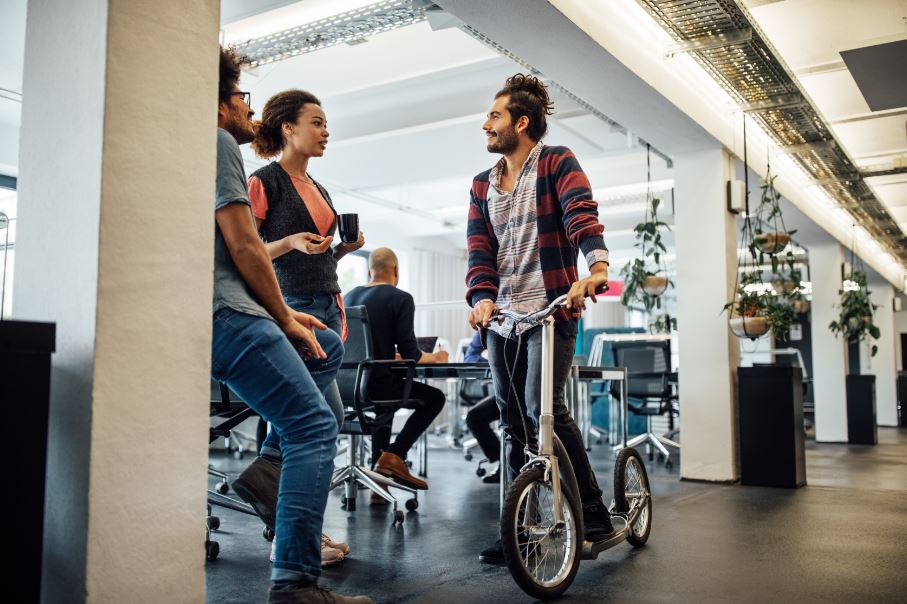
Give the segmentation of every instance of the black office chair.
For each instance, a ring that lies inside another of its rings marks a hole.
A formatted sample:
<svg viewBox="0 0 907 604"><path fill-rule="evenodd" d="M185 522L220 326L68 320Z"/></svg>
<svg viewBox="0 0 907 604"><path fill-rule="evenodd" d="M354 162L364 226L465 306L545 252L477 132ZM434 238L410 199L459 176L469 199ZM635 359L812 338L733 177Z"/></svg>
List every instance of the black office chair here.
<svg viewBox="0 0 907 604"><path fill-rule="evenodd" d="M655 434L652 430L652 417L675 413L676 396L673 390L671 367L670 340L629 340L612 342L615 362L615 366L626 367L628 371L627 406L630 411L646 418L646 432L629 440L626 445L631 448L646 442L651 460L653 446L665 457L667 467L671 467L670 453L667 447L680 448L680 444L665 435ZM619 396L619 390L612 381L612 396Z"/></svg>
<svg viewBox="0 0 907 604"><path fill-rule="evenodd" d="M349 511L355 510L357 490L360 485L379 495L393 505L395 523L403 523L403 512L397 509L397 500L385 487L393 487L412 494L412 498L406 501L406 509L412 511L418 508L417 490L400 484L371 470L364 460L363 436L369 435L392 422L393 414L384 412L391 408L418 405L422 402L409 396L415 374L415 360L374 360L373 355L372 335L366 308L362 305L345 308L348 330L344 359L336 379L345 410L345 418L340 433L348 435L350 440L347 451L348 464L336 471L331 483L331 490L343 484L346 490L341 498L343 508ZM402 398L390 400L374 399L368 395L368 382L374 368L380 366L390 369L400 369L405 376L405 384Z"/></svg>
<svg viewBox="0 0 907 604"><path fill-rule="evenodd" d="M209 444L220 438L230 439L233 431L239 424L257 414L231 392L227 385L211 380L210 416L223 421L209 428ZM219 554L219 543L211 539L211 532L220 528L220 517L212 515L212 506L218 506L253 516L257 515L252 507L242 502L227 496L229 490L227 475L214 469L209 465L208 474L220 479L214 490L208 489L207 496L206 534L205 547L207 560L215 560ZM263 536L269 541L273 539L273 533L265 526Z"/></svg>

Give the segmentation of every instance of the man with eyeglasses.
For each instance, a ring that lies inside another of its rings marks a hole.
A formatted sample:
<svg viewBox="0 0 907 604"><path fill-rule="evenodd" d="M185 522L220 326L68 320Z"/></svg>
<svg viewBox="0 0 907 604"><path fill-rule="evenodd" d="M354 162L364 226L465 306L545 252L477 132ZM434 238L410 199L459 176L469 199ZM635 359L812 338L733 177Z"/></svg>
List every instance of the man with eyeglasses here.
<svg viewBox="0 0 907 604"><path fill-rule="evenodd" d="M344 597L322 588L316 583L321 570L321 530L336 448L337 422L321 392L335 377L342 355L342 344L338 335L312 316L292 310L283 300L269 255L256 230L239 145L250 142L254 135L249 93L238 90L241 60L230 51L221 50L218 116L215 215L214 306L212 348L212 377L227 384L245 403L269 422L281 437L282 460L280 464L258 457L245 472L237 493L252 504L258 514L275 526L276 551L268 602L274 604L330 603L371 604L369 597Z"/></svg>

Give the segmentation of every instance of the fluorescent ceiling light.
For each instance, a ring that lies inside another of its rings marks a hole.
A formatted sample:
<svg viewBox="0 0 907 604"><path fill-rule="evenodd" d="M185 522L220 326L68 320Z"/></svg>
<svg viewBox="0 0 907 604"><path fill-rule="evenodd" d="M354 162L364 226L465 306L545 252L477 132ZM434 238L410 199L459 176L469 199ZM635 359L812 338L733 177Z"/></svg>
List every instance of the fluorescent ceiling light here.
<svg viewBox="0 0 907 604"><path fill-rule="evenodd" d="M222 41L226 46L265 36L291 28L310 23L375 3L375 0L304 0L228 24L221 31Z"/></svg>

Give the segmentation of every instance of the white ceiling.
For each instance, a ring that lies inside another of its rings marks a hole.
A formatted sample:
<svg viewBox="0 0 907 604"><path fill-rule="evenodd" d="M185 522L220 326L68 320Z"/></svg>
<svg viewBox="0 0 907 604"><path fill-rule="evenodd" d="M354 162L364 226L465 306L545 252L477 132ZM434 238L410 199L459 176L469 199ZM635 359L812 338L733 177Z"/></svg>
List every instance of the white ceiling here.
<svg viewBox="0 0 907 604"><path fill-rule="evenodd" d="M327 186L340 212L359 212L369 246L406 244L452 249L465 249L465 226L471 177L491 166L499 157L487 153L481 125L495 93L509 75L526 70L455 28L434 31L424 22L368 38L365 44L335 46L260 67L245 75L241 85L252 93L253 108L259 112L270 95L288 88L304 88L318 95L324 105L331 137L325 157L311 161L310 172ZM615 191L614 187L645 183L645 154L635 141L555 92L556 113L549 121L548 144L568 145L577 155L603 204L603 216L607 216L606 238L615 256L630 257L633 243L629 230L642 216L642 210L634 212L611 211L607 206L638 203L644 194L644 186L628 193ZM653 179L670 179L670 172L661 159L653 158ZM250 170L264 164L246 147L243 152ZM254 18L259 32L267 29L267 13ZM229 25L225 27L226 38L236 38ZM248 29L249 19L238 25Z"/></svg>
<svg viewBox="0 0 907 604"><path fill-rule="evenodd" d="M842 51L907 39L907 0L867 0L856 2L849 0L747 0L746 4L757 23L792 71L838 140L860 169L890 169L897 158L907 161L907 107L872 113L840 55ZM877 196L887 207L902 229L907 233L907 175L868 178L867 182ZM891 78L905 78L907 72L892 68Z"/></svg>

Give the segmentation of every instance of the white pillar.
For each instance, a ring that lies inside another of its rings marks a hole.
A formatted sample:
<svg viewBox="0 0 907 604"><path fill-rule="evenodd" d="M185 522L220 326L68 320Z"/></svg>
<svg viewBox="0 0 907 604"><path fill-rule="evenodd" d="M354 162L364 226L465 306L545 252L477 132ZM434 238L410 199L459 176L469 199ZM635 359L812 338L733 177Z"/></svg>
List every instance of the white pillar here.
<svg viewBox="0 0 907 604"><path fill-rule="evenodd" d="M738 479L736 373L740 361L739 342L729 331L726 316L720 312L724 304L732 298L736 271L736 245L735 218L726 209L725 188L730 174L731 160L722 148L674 156L675 200L675 234L677 250L677 316L680 345L679 364L680 423L682 448L680 473L684 478L714 481L729 481Z"/></svg>
<svg viewBox="0 0 907 604"><path fill-rule="evenodd" d="M873 303L879 306L874 315L874 322L880 331L880 338L870 342L878 347L877 356L871 357L869 351L862 352L868 359L869 373L876 375L876 396L877 424L881 426L897 426L897 399L896 384L897 376L895 348L895 314L893 310L893 302L896 291L888 282L869 283Z"/></svg>
<svg viewBox="0 0 907 604"><path fill-rule="evenodd" d="M815 406L815 429L817 442L847 442L846 388L845 379L847 371L846 343L840 335L833 334L828 327L831 322L838 319L839 313L840 290L842 286L842 264L844 260L843 251L839 243L812 245L809 249L809 258L812 289L812 329L813 379Z"/></svg>
<svg viewBox="0 0 907 604"><path fill-rule="evenodd" d="M210 352L219 10L218 0L134 2L119 0L50 0L28 3L19 164L19 191L15 302L16 317L57 323L50 406L42 601L47 602L204 602L204 535Z"/></svg>

